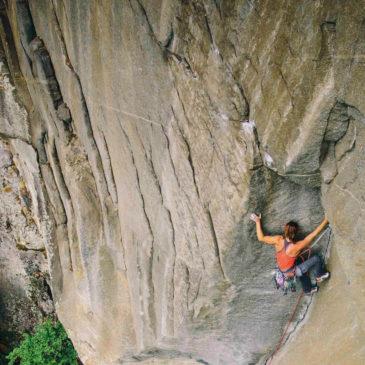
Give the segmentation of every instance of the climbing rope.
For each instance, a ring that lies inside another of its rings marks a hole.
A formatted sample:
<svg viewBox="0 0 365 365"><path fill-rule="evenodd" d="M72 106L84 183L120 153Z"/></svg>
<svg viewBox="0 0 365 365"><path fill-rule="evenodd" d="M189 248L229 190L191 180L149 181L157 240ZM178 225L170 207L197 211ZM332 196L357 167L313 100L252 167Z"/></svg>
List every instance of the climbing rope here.
<svg viewBox="0 0 365 365"><path fill-rule="evenodd" d="M286 338L287 332L293 320L298 307L301 300L304 294L303 290L298 297L298 298L293 311L286 326L280 339L274 351L266 362L266 365L270 365L273 358L278 351L279 351L283 344L284 339ZM328 226L320 235L311 246L304 251L303 251L301 255L309 251L309 255L310 255L310 251L319 241L325 233L329 228L330 232L329 237L326 245L325 256L326 258L331 237L331 233L332 231L330 226Z"/></svg>
<svg viewBox="0 0 365 365"><path fill-rule="evenodd" d="M302 298L304 294L303 290L300 295L298 297L296 304L288 322L282 335L280 339L276 348L266 363L268 365L270 365L272 360L274 356L279 350L280 349L285 338L290 325L295 315L297 309Z"/></svg>
<svg viewBox="0 0 365 365"><path fill-rule="evenodd" d="M303 254L308 251L309 251L315 246L316 246L324 234L329 230L331 231L331 227L329 226L327 226L323 231L317 238L313 244L308 248L301 253L302 254ZM329 244L329 241L328 241L326 249L326 253L327 253L327 249Z"/></svg>

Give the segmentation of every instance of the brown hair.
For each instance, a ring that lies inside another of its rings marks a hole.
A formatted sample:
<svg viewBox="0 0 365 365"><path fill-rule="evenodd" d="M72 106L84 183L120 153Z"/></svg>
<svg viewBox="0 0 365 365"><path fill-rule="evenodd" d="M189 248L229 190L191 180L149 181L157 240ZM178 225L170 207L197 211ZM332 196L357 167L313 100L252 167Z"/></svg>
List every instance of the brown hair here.
<svg viewBox="0 0 365 365"><path fill-rule="evenodd" d="M284 238L291 240L291 241L295 239L294 238L298 230L298 225L296 222L292 221L291 221L287 223L284 228Z"/></svg>

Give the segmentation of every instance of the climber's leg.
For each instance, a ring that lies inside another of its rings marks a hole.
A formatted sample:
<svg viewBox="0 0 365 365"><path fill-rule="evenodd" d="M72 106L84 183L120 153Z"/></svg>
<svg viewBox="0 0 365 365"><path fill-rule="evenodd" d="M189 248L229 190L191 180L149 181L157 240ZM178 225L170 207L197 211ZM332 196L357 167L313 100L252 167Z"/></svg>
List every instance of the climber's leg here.
<svg viewBox="0 0 365 365"><path fill-rule="evenodd" d="M318 255L315 255L310 258L302 263L296 266L296 275L300 280L302 284L304 292L308 287L308 280L311 281L308 274L309 270L313 270L313 275L314 273L317 283L318 283L330 277L330 273L325 269L323 261ZM306 276L309 279L301 278Z"/></svg>
<svg viewBox="0 0 365 365"><path fill-rule="evenodd" d="M325 272L323 263L321 259L318 255L314 255L307 260L302 263L297 265L296 268L296 275L299 277L306 273L310 270L313 270L315 277L318 277L324 274Z"/></svg>
<svg viewBox="0 0 365 365"><path fill-rule="evenodd" d="M304 293L310 293L312 289L312 284L310 278L308 274L304 274L304 275L298 277L303 289Z"/></svg>

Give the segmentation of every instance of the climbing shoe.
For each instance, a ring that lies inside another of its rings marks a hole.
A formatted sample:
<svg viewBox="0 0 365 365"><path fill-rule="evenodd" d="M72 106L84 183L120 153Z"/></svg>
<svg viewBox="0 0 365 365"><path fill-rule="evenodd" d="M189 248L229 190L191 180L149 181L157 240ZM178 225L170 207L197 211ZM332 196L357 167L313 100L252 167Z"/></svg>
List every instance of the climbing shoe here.
<svg viewBox="0 0 365 365"><path fill-rule="evenodd" d="M316 282L319 283L329 278L330 277L330 273L328 272L325 273L320 276L316 278Z"/></svg>
<svg viewBox="0 0 365 365"><path fill-rule="evenodd" d="M303 293L306 295L310 295L318 291L319 290L318 286L313 286L315 287L312 287L310 291L307 291Z"/></svg>

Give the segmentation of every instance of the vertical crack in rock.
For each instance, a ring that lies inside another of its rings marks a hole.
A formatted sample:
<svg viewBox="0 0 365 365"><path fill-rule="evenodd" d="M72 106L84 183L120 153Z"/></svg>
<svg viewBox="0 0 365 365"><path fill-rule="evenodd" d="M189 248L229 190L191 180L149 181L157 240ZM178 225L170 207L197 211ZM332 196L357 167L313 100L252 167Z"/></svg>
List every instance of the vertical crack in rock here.
<svg viewBox="0 0 365 365"><path fill-rule="evenodd" d="M151 23L148 17L146 10L140 0L134 0L136 1L145 20L148 26L150 33L151 36L158 45L161 46L161 44L158 40L156 36ZM134 9L132 5L131 0L129 0L130 5L133 11L134 11Z"/></svg>
<svg viewBox="0 0 365 365"><path fill-rule="evenodd" d="M154 181L156 187L159 193L160 201L161 206L163 207L167 215L170 224L172 236L173 257L172 272L172 279L171 277L172 285L172 307L173 313L175 309L174 306L174 299L175 295L174 291L175 283L174 285L175 277L176 251L175 234L175 229L173 223L170 209L166 206L162 189L161 185L159 181L153 160L153 156L151 154L153 150L151 145L150 155L147 155L146 149L145 149L143 141L138 129L138 126L135 126L136 131L140 141L140 143L144 152L144 157ZM174 319L174 314L172 316ZM151 270L153 271L153 267Z"/></svg>
<svg viewBox="0 0 365 365"><path fill-rule="evenodd" d="M112 164L110 156L109 149L104 133L101 130L100 133L102 137L102 142L101 140L102 145L101 147L104 151L103 156L105 156L105 161L106 159L104 169L106 177L107 187L108 185L108 191L112 198L114 204L117 204L118 201L117 192Z"/></svg>
<svg viewBox="0 0 365 365"><path fill-rule="evenodd" d="M151 291L150 298L148 302L150 327L154 335L156 335L156 318L154 298L155 294L155 290L153 278L153 270L154 250L154 246L155 240L150 219L147 213L146 208L145 197L142 191L141 185L140 178L133 151L131 143L129 138L121 123L120 124L121 130L127 142L129 152L131 157L132 163L135 173L138 191L141 199L142 207L143 212L151 238L151 244L149 256L148 277L148 286Z"/></svg>
<svg viewBox="0 0 365 365"><path fill-rule="evenodd" d="M48 158L52 163L52 170L55 181L58 188L63 205L66 212L66 223L70 222L71 226L68 229L68 247L70 267L70 271L73 271L74 266L73 257L72 253L71 246L73 239L70 230L73 226L74 214L74 210L72 201L71 196L64 178L61 165L59 159L56 145L53 141L51 148L51 159L49 155Z"/></svg>
<svg viewBox="0 0 365 365"><path fill-rule="evenodd" d="M144 315L144 310L143 289L143 275L141 267L141 263L140 254L141 250L140 248L140 244L138 240L132 240L133 243L135 243L137 247L136 252L136 264L137 272L138 278L137 276L138 286L138 291L140 310L142 311L142 315ZM142 345L140 346L144 348L144 329L145 323L142 317L141 322L141 326L142 328L140 341ZM141 317L141 312L139 314Z"/></svg>
<svg viewBox="0 0 365 365"><path fill-rule="evenodd" d="M206 271L205 263L203 257L202 252L201 254L201 250L198 239L196 232L195 230L194 232L194 236L196 244L197 247L200 253L200 257L198 258L200 258L203 270ZM191 211L190 214L192 215Z"/></svg>
<svg viewBox="0 0 365 365"><path fill-rule="evenodd" d="M167 149L170 161L170 162L174 175L175 178L179 188L181 187L180 184L179 178L178 178L174 161L173 160L171 152L170 141L167 133L164 127L162 128L166 141Z"/></svg>
<svg viewBox="0 0 365 365"><path fill-rule="evenodd" d="M223 264L220 250L219 246L218 239L215 229L213 220L209 208L205 208L207 209L205 210L207 215L208 221L212 236L213 240L216 257L217 257L221 273L224 278L224 279L228 281L228 279L225 273L223 268Z"/></svg>
<svg viewBox="0 0 365 365"><path fill-rule="evenodd" d="M278 65L276 65L277 68L281 78L284 84L290 99L291 108L294 109L295 104L294 106L293 96L288 84L288 83L284 75L280 66Z"/></svg>
<svg viewBox="0 0 365 365"><path fill-rule="evenodd" d="M178 63L183 65L188 75L194 78L198 77L197 76L190 63L186 57L176 53L172 51L169 47L173 39L174 35L173 28L171 33L170 31L170 35L165 45L160 41L158 39L154 31L151 23L149 19L146 11L143 5L140 0L136 0L139 6L141 12L146 22L151 38L163 52L167 56L172 58L177 59ZM132 10L134 13L134 8L130 0L129 3Z"/></svg>
<svg viewBox="0 0 365 365"><path fill-rule="evenodd" d="M175 82L174 83L174 88L176 91L177 96L181 106L184 114L184 118L186 119L187 123L189 126L193 126L192 122L191 122L182 99L178 88ZM171 109L174 117L176 121L176 123L178 123L178 119L174 109L171 105Z"/></svg>
<svg viewBox="0 0 365 365"><path fill-rule="evenodd" d="M180 133L180 135L183 141L187 151L188 155L188 160L192 173L193 180L195 189L199 200L200 200L200 195L199 190L196 179L196 174L194 164L193 162L191 149L188 141L184 133L179 124L178 120L174 111L173 107L171 107L174 117L175 118L177 127Z"/></svg>
<svg viewBox="0 0 365 365"><path fill-rule="evenodd" d="M70 60L69 55L58 17L56 11L56 9L52 0L52 8L56 25L56 29L58 33L62 51L63 51L68 68L75 77L77 87L79 89L81 108L83 115L83 126L85 129L85 136L87 137L86 146L87 155L88 155L95 180L98 192L100 205L102 209L103 224L107 242L111 241L110 230L108 219L108 214L104 197L110 195L108 188L107 177L103 165L99 148L94 136L94 132L86 100L85 95L79 75L75 70Z"/></svg>
<svg viewBox="0 0 365 365"><path fill-rule="evenodd" d="M188 160L190 168L192 173L193 183L199 201L201 201L198 187L195 175L195 170L192 157L190 148L189 143L185 137L183 132L180 126L178 117L173 106L170 106L180 137L182 141L186 147L186 151L188 154ZM184 114L184 116L188 124L192 125L190 121L188 116L176 85L175 84L174 89L175 89ZM189 203L187 206L192 220L195 220L194 215L190 207L192 205L191 198L183 189L183 193ZM205 270L204 256L201 252L201 250L198 239L195 232L196 242L199 250L203 268Z"/></svg>
<svg viewBox="0 0 365 365"><path fill-rule="evenodd" d="M67 225L67 216L65 206L63 202L55 180L54 172L51 167L49 163L41 165L41 173L42 177L45 182L45 186L49 199L49 203L51 204L53 213L57 226L63 224ZM61 210L61 214L57 214L57 210ZM51 186L54 189L51 192Z"/></svg>
<svg viewBox="0 0 365 365"><path fill-rule="evenodd" d="M171 298L172 317L174 320L175 314L175 307L174 303L175 297L175 277L176 255L177 255L176 248L176 241L175 243L176 238L175 229L172 218L171 210L166 206L163 195L162 191L161 186L159 183L155 168L154 165L152 157L150 160L150 164L153 176L155 181L158 186L159 191L161 198L161 203L165 210L167 214L168 220L170 224L172 237L171 238L172 245L173 249L173 258L172 269L171 282L172 290L171 288L172 300ZM171 327L174 328L174 326Z"/></svg>
<svg viewBox="0 0 365 365"><path fill-rule="evenodd" d="M171 27L170 32L166 40L162 45L165 50L167 50L171 51L171 50L173 43L175 34L174 33L173 25L171 23Z"/></svg>
<svg viewBox="0 0 365 365"><path fill-rule="evenodd" d="M171 26L171 30L165 42L159 41L154 31L151 23L149 19L146 11L143 5L140 0L136 0L136 1L146 23L148 28L149 34L153 42L160 48L162 52L167 58L171 58L177 60L179 64L183 66L187 74L193 78L196 78L197 76L190 63L186 57L182 55L176 53L172 51L171 47L175 35L172 24ZM132 0L128 0L133 13L135 13L135 10L132 4Z"/></svg>
<svg viewBox="0 0 365 365"><path fill-rule="evenodd" d="M190 274L189 269L187 265L184 265L185 271L185 282L187 287L186 290L186 310L189 311L189 294L191 286L190 279Z"/></svg>
<svg viewBox="0 0 365 365"><path fill-rule="evenodd" d="M16 3L16 14L18 22L19 27L20 43L23 49L28 61L30 65L32 65L31 56L31 52L29 46L30 42L36 37L36 32L31 14L29 7L28 0L17 0Z"/></svg>
<svg viewBox="0 0 365 365"><path fill-rule="evenodd" d="M70 239L67 230L68 223L68 219L65 206L60 194L55 178L53 169L51 168L50 163L40 165L41 175L45 183L46 194L52 209L53 216L55 220L56 228L60 228L66 232L67 248L67 254L66 261L68 262L67 269L72 272L73 270L71 247Z"/></svg>
<svg viewBox="0 0 365 365"><path fill-rule="evenodd" d="M212 31L210 26L208 16L206 11L206 13L204 17L206 26L209 36L210 42L212 43L213 47L217 47L216 46L213 35Z"/></svg>

